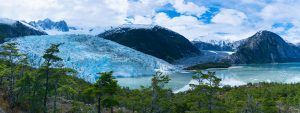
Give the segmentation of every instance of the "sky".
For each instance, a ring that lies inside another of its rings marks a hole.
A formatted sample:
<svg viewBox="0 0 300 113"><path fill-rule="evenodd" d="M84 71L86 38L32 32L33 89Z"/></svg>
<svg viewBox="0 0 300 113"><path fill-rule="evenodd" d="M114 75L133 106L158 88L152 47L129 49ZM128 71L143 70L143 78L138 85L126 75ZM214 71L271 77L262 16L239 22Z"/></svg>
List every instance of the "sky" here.
<svg viewBox="0 0 300 113"><path fill-rule="evenodd" d="M65 20L69 24L73 26L88 27L102 27L115 26L125 24L153 24L162 26L175 31L181 34L190 40L201 40L205 41L212 40L238 40L247 38L261 30L267 30L272 31L278 34L288 41L294 43L300 42L300 0L0 0L0 18L8 18L18 20L23 20L27 21L38 20L49 18L56 21L61 20Z"/></svg>

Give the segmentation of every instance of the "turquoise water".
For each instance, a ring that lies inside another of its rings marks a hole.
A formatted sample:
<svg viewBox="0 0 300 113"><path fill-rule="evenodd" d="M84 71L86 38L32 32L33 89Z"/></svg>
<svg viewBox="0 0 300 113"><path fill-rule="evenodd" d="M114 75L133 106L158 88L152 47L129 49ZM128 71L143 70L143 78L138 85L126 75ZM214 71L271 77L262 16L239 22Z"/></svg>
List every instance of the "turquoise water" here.
<svg viewBox="0 0 300 113"><path fill-rule="evenodd" d="M264 64L242 65L235 65L229 68L223 69L209 69L209 71L215 71L217 76L221 78L222 78L222 80L221 84L224 85L231 85L233 86L246 84L250 82L252 83L263 82L270 82L291 83L300 82L300 63L279 63L277 64ZM186 88L189 83L193 83L192 78L191 80L192 75L191 73L183 72L179 73L171 74L170 77L172 79L168 85L168 87L172 88L174 90L178 90L185 87ZM132 88L138 88L142 85L145 86L149 86L151 81L151 76L143 76L145 77L125 78L117 78L117 79L122 86L126 86Z"/></svg>
<svg viewBox="0 0 300 113"><path fill-rule="evenodd" d="M118 82L121 86L123 86L131 88L140 88L142 86L150 86L151 82L152 76L143 76L141 77L132 77L128 78L124 77L120 78L117 78ZM174 90L177 90L188 84L192 79L192 74L190 73L184 72L180 72L182 73L175 73L170 75L171 80L166 86Z"/></svg>

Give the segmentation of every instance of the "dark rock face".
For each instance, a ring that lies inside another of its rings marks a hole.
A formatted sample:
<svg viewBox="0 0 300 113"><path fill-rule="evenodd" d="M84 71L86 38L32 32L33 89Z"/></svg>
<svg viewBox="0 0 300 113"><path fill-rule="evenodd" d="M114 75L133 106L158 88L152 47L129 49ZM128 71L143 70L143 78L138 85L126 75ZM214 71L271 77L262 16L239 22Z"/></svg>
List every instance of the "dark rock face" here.
<svg viewBox="0 0 300 113"><path fill-rule="evenodd" d="M175 61L176 60L186 57L200 54L200 51L188 40L183 36L175 32L159 26L154 26L150 28L140 28L122 27L114 28L103 33L98 35L98 36L118 43L124 45L142 52L156 57L162 59L171 63Z"/></svg>
<svg viewBox="0 0 300 113"><path fill-rule="evenodd" d="M9 38L25 36L34 35L47 35L47 33L40 31L37 30L29 27L18 21L15 22L15 23L11 25L7 24L0 23L0 43L3 43L4 42L4 38Z"/></svg>
<svg viewBox="0 0 300 113"><path fill-rule="evenodd" d="M287 43L278 35L274 33L267 31L260 31L246 40L243 44L239 46L236 52L230 56L231 63L244 64L267 63L272 63L291 62L300 61L300 49L298 48L294 45Z"/></svg>
<svg viewBox="0 0 300 113"><path fill-rule="evenodd" d="M69 28L66 22L64 21L55 22L49 19L44 19L46 20L40 20L36 22L35 21L29 22L29 24L37 28L39 28L43 30L51 30L55 29L59 31L66 32L70 31L69 30Z"/></svg>

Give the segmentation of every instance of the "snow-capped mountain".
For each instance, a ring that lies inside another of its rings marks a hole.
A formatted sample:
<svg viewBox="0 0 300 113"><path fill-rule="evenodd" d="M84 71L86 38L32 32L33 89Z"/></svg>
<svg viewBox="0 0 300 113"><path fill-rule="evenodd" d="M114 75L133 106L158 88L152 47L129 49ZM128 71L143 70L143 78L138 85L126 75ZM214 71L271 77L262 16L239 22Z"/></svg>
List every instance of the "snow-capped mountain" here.
<svg viewBox="0 0 300 113"><path fill-rule="evenodd" d="M70 29L70 28L67 23L63 20L56 22L53 21L47 18L47 19L35 21L32 21L27 24L30 24L32 26L42 30L49 31L53 30L55 31L68 32ZM76 29L75 27L71 27L71 29L73 29L77 30Z"/></svg>
<svg viewBox="0 0 300 113"><path fill-rule="evenodd" d="M4 38L10 38L22 36L35 35L46 35L48 34L31 26L26 23L27 22L22 21L18 21L4 18L0 18L0 43L2 43L4 42Z"/></svg>
<svg viewBox="0 0 300 113"><path fill-rule="evenodd" d="M294 45L289 43L288 43L284 40L278 35L272 32L268 31L259 31L257 33L245 40L244 44L240 45L235 53L230 56L230 59L232 63L246 64L261 63L273 63L292 62L299 62L300 60L300 49Z"/></svg>
<svg viewBox="0 0 300 113"><path fill-rule="evenodd" d="M156 57L172 63L177 60L183 58L191 56L198 55L201 53L190 41L183 36L169 29L160 26L154 25L136 25L132 24L130 25L124 25L116 27L114 27L98 35L100 37L110 40L139 51Z"/></svg>
<svg viewBox="0 0 300 113"><path fill-rule="evenodd" d="M50 36L33 36L23 37L11 40L11 41L16 42L21 46L18 47L21 53L28 53L29 59L33 63L32 66L39 66L43 63L42 56L45 49L49 47L53 43L64 43L60 48L61 53L58 55L64 59L63 63L66 67L74 69L79 72L78 77L93 82L98 77L97 73L100 72L114 71L114 76L119 76L123 77L136 76L150 75L157 71L167 72L176 70L176 67L162 60L135 50L128 47L123 46L114 42L102 38L86 35L70 35Z"/></svg>
<svg viewBox="0 0 300 113"><path fill-rule="evenodd" d="M245 42L244 38L243 40L236 41L226 40L210 40L206 42L197 40L198 41L192 41L192 42L198 49L203 50L207 50L224 51L233 51L237 50L238 47Z"/></svg>

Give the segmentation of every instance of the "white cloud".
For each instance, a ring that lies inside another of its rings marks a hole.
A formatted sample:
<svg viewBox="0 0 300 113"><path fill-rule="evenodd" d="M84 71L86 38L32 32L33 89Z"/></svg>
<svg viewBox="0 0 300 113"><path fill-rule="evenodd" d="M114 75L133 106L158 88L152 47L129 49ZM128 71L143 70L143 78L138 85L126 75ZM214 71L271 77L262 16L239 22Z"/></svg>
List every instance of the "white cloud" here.
<svg viewBox="0 0 300 113"><path fill-rule="evenodd" d="M70 23L75 25L90 26L95 26L100 25L104 26L115 25L124 23L124 19L127 17L128 1L126 0L69 0L0 0L0 17L4 17L9 18L21 20L28 20L26 21L48 18L58 20L64 19Z"/></svg>
<svg viewBox="0 0 300 113"><path fill-rule="evenodd" d="M134 16L134 17L131 22L131 23L136 24L152 24L152 18L151 17L139 16Z"/></svg>
<svg viewBox="0 0 300 113"><path fill-rule="evenodd" d="M190 16L184 16L184 15L177 17L171 18L166 15L168 14L163 13L159 13L155 16L154 23L170 29L175 31L181 34L190 40L202 40L206 41L211 40L237 40L249 37L250 36L256 32L257 31L248 30L248 28L247 27L239 26L229 26L225 24L205 24L199 21L196 17ZM221 32L224 33L228 33L225 35L217 34Z"/></svg>
<svg viewBox="0 0 300 113"><path fill-rule="evenodd" d="M112 26L124 24L129 22L135 24L156 24L173 30L183 35L191 40L198 38L203 40L218 39L227 39L236 40L249 37L257 31L262 30L269 30L278 33L282 33L281 36L292 42L300 42L300 14L298 10L300 7L300 0L276 0L272 1L260 0L244 0L238 1L234 0L222 1L218 0L204 1L180 0L0 0L0 18L7 18L30 21L48 18L55 20L66 20L70 25L92 27L96 26L103 27ZM215 8L220 8L220 12L212 18L211 23L203 23L196 17L201 17L201 15L209 10L208 8L214 4L218 4ZM157 11L164 8L165 4L169 4L181 15L171 18L165 13L158 13ZM290 23L294 26L288 30L283 27L272 28L273 23ZM235 3L238 5L231 5Z"/></svg>
<svg viewBox="0 0 300 113"><path fill-rule="evenodd" d="M188 15L194 15L199 17L208 10L207 9L207 8L203 6L199 6L193 3L194 2L187 2L186 4L184 0L175 0L173 7L175 8L177 12Z"/></svg>
<svg viewBox="0 0 300 113"><path fill-rule="evenodd" d="M263 24L267 26L271 26L276 23L290 23L294 26L291 28L286 30L284 26L282 27L275 28L271 28L270 30L277 33L284 33L279 35L283 36L282 37L290 42L291 42L295 43L300 42L300 16L299 12L300 6L300 1L292 0L278 0L274 2L269 4L266 4L261 11L261 12L258 13L257 16L262 19L259 23Z"/></svg>
<svg viewBox="0 0 300 113"><path fill-rule="evenodd" d="M154 19L155 24L168 28L177 32L181 34L187 38L191 40L193 40L195 36L196 37L202 34L204 32L196 31L200 29L198 28L204 27L199 25L203 24L194 17L192 16L184 16L184 15L177 17L171 18L166 15L168 14L162 13L158 13L155 17L155 21Z"/></svg>
<svg viewBox="0 0 300 113"><path fill-rule="evenodd" d="M221 9L221 10L214 18L213 16L212 22L216 23L217 24L227 24L237 26L242 24L245 20L246 18L247 20L247 16L242 12L236 10L230 9Z"/></svg>
<svg viewBox="0 0 300 113"><path fill-rule="evenodd" d="M129 16L134 16L138 15L147 16L154 16L156 14L156 10L160 8L171 1L167 0L139 0L141 1L137 1L129 2L129 8L127 14Z"/></svg>

